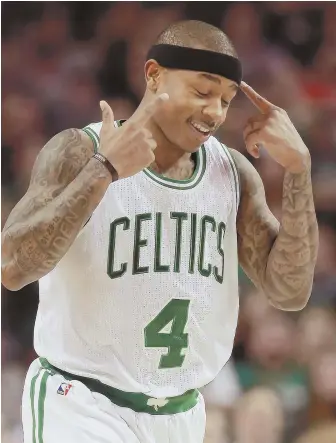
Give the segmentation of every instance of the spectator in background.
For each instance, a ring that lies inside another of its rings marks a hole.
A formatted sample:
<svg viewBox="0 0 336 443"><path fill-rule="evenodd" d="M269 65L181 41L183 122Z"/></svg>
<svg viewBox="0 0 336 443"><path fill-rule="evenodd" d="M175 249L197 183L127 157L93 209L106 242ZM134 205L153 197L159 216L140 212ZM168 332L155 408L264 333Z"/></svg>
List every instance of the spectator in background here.
<svg viewBox="0 0 336 443"><path fill-rule="evenodd" d="M325 163L326 167L320 169L317 173L313 174L314 186L314 194L315 200L317 204L317 210L328 214L332 217L335 213L336 203L336 195L335 191L336 187L336 160L333 164L332 156L328 163ZM330 223L333 230L336 223ZM336 145L336 131L335 134L335 141L334 145Z"/></svg>
<svg viewBox="0 0 336 443"><path fill-rule="evenodd" d="M267 5L264 17L264 21L265 25L264 30L268 40L282 48L303 66L309 65L313 60L317 50L323 40L323 27L325 23L325 16L326 8L321 8L314 2L272 2Z"/></svg>
<svg viewBox="0 0 336 443"><path fill-rule="evenodd" d="M240 396L241 394L241 389L235 368L233 362L229 360L214 380L202 389L203 394L205 399L207 403L213 407L217 407L225 410L229 410Z"/></svg>
<svg viewBox="0 0 336 443"><path fill-rule="evenodd" d="M298 2L230 3L215 7L209 2L157 2L20 2L5 2L2 6L3 19L2 68L2 221L25 192L34 159L47 139L65 127L82 126L100 119L99 100L103 98L109 101L117 119L129 118L144 90L142 67L149 43L168 24L179 19L212 17L232 38L244 63L244 78L263 95L286 110L306 141L312 156L314 192L320 227L320 248L311 302L313 308L307 307L295 323L296 317L277 312L241 277L241 310L233 359L213 383L205 389L208 413L207 443L254 443L256 437L258 443L294 443L291 437L308 429L311 423L321 423L335 417L335 352L336 322L334 314L336 303L336 113L336 78L335 63L336 47L335 4L331 2ZM18 402L24 374L32 358L32 333L37 301L37 285L31 285L15 295L3 290L2 299L2 383L4 388L2 392L2 436L5 443L22 443ZM245 122L255 111L243 95L238 93L224 126L217 135L227 145L246 154L242 132ZM281 210L282 170L262 152L260 158L254 162L265 184L267 201L277 216ZM302 437L297 443L336 443L336 428L326 424ZM235 439L230 437L233 422ZM243 391L253 388L244 396Z"/></svg>
<svg viewBox="0 0 336 443"><path fill-rule="evenodd" d="M300 363L309 366L320 352L327 351L336 347L336 323L335 314L331 311L324 308L317 307L304 310L299 318L298 323L297 358Z"/></svg>
<svg viewBox="0 0 336 443"><path fill-rule="evenodd" d="M329 225L324 223L320 223L319 228L320 242L317 262L315 270L315 276L310 303L309 304L329 306L336 307L336 232L334 228Z"/></svg>
<svg viewBox="0 0 336 443"><path fill-rule="evenodd" d="M237 375L233 362L230 360L224 367L213 381L202 389L202 393L205 399L207 419L206 428L205 443L229 443L229 425L231 418L231 411L234 405L242 394Z"/></svg>
<svg viewBox="0 0 336 443"><path fill-rule="evenodd" d="M336 420L336 345L334 348L320 352L312 358L309 366L310 370L312 392L308 418L310 423L315 424L319 424L329 420Z"/></svg>
<svg viewBox="0 0 336 443"><path fill-rule="evenodd" d="M211 404L206 406L206 410L207 420L204 441L204 443L231 443L230 432L230 426L229 415L221 408L211 405Z"/></svg>
<svg viewBox="0 0 336 443"><path fill-rule="evenodd" d="M260 385L266 386L277 391L284 410L286 421L286 433L290 436L296 435L305 418L305 413L308 403L309 388L306 370L296 359L296 337L297 331L294 321L282 312L271 308L264 311L264 315L257 316L258 321L253 321L246 335L246 360L237 362L236 367L240 383L244 391Z"/></svg>
<svg viewBox="0 0 336 443"><path fill-rule="evenodd" d="M282 409L281 402L275 392L269 389L262 387L258 387L245 394L238 402L234 410L233 417L233 443L283 443L284 423L284 417Z"/></svg>
<svg viewBox="0 0 336 443"><path fill-rule="evenodd" d="M332 443L336 441L336 422L330 422L308 431L297 440L296 439L295 443Z"/></svg>
<svg viewBox="0 0 336 443"><path fill-rule="evenodd" d="M129 46L127 62L127 77L130 88L139 101L145 89L145 84L143 76L137 74L143 71L144 62L149 48L151 44L160 33L164 29L171 23L182 19L181 2L174 2L174 3L159 9L149 9L142 12L142 19L129 41Z"/></svg>
<svg viewBox="0 0 336 443"><path fill-rule="evenodd" d="M300 132L309 125L313 117L300 83L300 73L298 64L291 56L280 48L267 42L263 36L262 17L260 13L261 4L251 2L247 3L238 2L231 5L223 18L222 27L235 44L244 67L244 77L247 82L254 85L255 89L265 96L272 102L286 110ZM223 130L223 139L231 142L233 147L239 146L233 134L227 137L227 131L234 132L238 136L241 132L241 122L252 116L246 113L253 111L251 106L243 106L242 98L230 109L229 116Z"/></svg>
<svg viewBox="0 0 336 443"><path fill-rule="evenodd" d="M336 16L336 6L334 2L327 2L322 11L312 10L313 14L322 14L324 18L320 41L317 51L313 56L311 66L305 71L303 71L304 87L310 98L314 101L315 105L329 107L335 111L336 103L336 30L335 26ZM316 29L316 15L315 16L311 26Z"/></svg>

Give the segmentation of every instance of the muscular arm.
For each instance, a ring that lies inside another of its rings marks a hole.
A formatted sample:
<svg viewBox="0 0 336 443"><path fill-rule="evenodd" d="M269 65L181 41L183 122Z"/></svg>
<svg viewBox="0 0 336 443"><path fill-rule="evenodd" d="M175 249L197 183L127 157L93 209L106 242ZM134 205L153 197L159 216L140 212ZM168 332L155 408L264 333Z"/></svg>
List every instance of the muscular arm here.
<svg viewBox="0 0 336 443"><path fill-rule="evenodd" d="M49 273L65 254L75 239L79 232L101 200L111 180L109 173L103 165L95 159L91 159L93 152L93 146L91 140L83 131L75 129L69 129L57 135L48 142L38 155L32 172L30 184L27 192L11 212L2 232L2 282L9 290L17 290Z"/></svg>
<svg viewBox="0 0 336 443"><path fill-rule="evenodd" d="M239 261L245 272L255 285L263 291L273 306L283 310L300 310L305 306L310 296L318 247L318 228L313 199L310 170L297 174L285 172L283 187L282 214L280 224L272 214L266 203L264 188L261 178L255 169L245 157L237 151L231 150L240 174L241 182L241 200L237 220Z"/></svg>

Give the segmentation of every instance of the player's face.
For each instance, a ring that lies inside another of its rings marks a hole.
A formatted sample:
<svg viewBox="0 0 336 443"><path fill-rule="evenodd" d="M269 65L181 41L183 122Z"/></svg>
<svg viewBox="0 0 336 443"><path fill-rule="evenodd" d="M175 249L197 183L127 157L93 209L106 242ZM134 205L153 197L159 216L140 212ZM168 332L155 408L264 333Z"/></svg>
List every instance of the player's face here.
<svg viewBox="0 0 336 443"><path fill-rule="evenodd" d="M174 70L168 70L160 68L160 72L158 77L156 94L167 92L170 98L160 112L154 116L155 121L169 141L183 150L189 152L193 152L213 134L225 120L230 103L236 94L239 87L232 81L216 75L190 71Z"/></svg>

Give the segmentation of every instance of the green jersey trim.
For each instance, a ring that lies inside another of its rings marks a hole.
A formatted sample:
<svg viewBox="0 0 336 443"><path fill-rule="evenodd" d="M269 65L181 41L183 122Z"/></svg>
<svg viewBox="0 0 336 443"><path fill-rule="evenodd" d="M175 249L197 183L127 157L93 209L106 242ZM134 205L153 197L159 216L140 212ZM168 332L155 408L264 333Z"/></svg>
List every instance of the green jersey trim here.
<svg viewBox="0 0 336 443"><path fill-rule="evenodd" d="M82 130L87 133L87 134L91 139L93 143L94 147L94 152L97 153L98 151L99 142L99 138L98 136L93 129L89 127L86 127L82 129Z"/></svg>
<svg viewBox="0 0 336 443"><path fill-rule="evenodd" d="M195 169L192 176L188 179L184 180L177 180L168 178L157 173L147 168L142 171L151 179L155 182L166 187L173 189L184 190L188 190L193 188L200 182L203 177L206 167L206 152L203 144L200 149L195 153L195 158L196 162Z"/></svg>
<svg viewBox="0 0 336 443"><path fill-rule="evenodd" d="M206 152L203 144L200 149L195 153L196 161L195 169L192 175L189 179L183 180L177 180L168 178L149 169L145 168L143 171L146 175L148 177L158 184L172 189L185 190L191 189L197 185L201 180L204 174L206 167ZM118 127L121 127L125 120L117 120L116 123Z"/></svg>
<svg viewBox="0 0 336 443"><path fill-rule="evenodd" d="M113 403L121 407L126 407L138 412L147 413L153 415L171 415L182 412L186 412L192 408L197 404L199 392L195 389L190 390L179 396L162 398L156 398L148 396L142 393L125 392L104 384L99 381L94 379L71 374L65 371L59 369L50 364L45 358L39 358L40 364L44 369L48 370L51 375L59 374L69 381L74 380L80 381L90 390L101 394L105 396Z"/></svg>
<svg viewBox="0 0 336 443"><path fill-rule="evenodd" d="M172 189L183 190L188 190L193 188L200 182L203 177L204 173L206 169L206 152L205 147L203 144L200 149L195 153L195 159L196 163L194 172L190 178L185 180L177 180L168 178L149 169L144 167L143 171L146 176L158 184ZM83 130L90 136L93 141L95 149L95 152L97 152L99 144L99 136L90 126L86 126ZM121 127L126 120L116 120L115 123L117 127Z"/></svg>
<svg viewBox="0 0 336 443"><path fill-rule="evenodd" d="M240 191L241 189L240 184L239 173L235 163L229 150L222 142L221 144L222 146L226 156L227 157L231 167L233 173L234 183L235 183L236 201L237 211L239 206L240 200Z"/></svg>

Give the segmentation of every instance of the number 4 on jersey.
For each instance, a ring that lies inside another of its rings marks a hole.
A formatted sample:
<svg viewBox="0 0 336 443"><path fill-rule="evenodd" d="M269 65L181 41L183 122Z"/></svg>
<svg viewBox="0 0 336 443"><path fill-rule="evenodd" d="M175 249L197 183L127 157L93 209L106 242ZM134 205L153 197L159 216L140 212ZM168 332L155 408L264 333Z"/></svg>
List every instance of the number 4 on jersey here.
<svg viewBox="0 0 336 443"><path fill-rule="evenodd" d="M171 368L183 366L182 365L186 355L182 355L182 350L188 347L188 334L183 332L187 322L190 300L172 299L148 325L144 328L145 344L146 347L164 348L168 348L168 353L161 356L159 368ZM159 332L172 321L172 323L170 332Z"/></svg>

